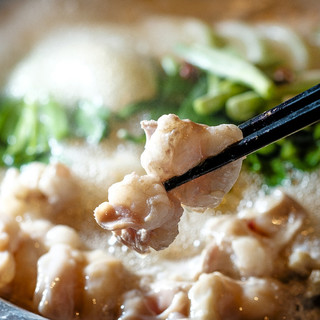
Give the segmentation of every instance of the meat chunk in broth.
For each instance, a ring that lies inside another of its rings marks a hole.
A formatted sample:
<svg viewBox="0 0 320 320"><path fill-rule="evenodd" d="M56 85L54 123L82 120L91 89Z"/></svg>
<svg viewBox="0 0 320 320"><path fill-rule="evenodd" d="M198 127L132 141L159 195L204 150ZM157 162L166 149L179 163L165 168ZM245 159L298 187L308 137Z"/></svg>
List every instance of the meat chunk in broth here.
<svg viewBox="0 0 320 320"><path fill-rule="evenodd" d="M65 243L56 243L51 246L48 252L41 256L37 265L37 282L34 291L33 303L35 308L41 314L51 319L60 320L80 318L83 319L105 319L109 320L114 319L117 312L119 300L124 290L124 283L122 279L129 279L129 273L127 273L121 261L110 256L100 250L86 251L76 249ZM71 233L68 231L65 238ZM58 230L62 234L62 230Z"/></svg>
<svg viewBox="0 0 320 320"><path fill-rule="evenodd" d="M180 175L184 173L189 169L195 166L208 157L219 153L229 145L241 139L243 134L240 129L234 125L221 125L213 127L195 123L189 120L181 120L175 115L171 114L160 117L157 121L142 121L142 127L145 131L147 138L145 149L141 157L141 161L142 165L148 174L157 175L162 182L172 177ZM225 193L229 192L238 177L241 167L242 161L241 159L215 171L198 178L170 191L181 201L182 204L202 211L208 207L216 207L221 201Z"/></svg>
<svg viewBox="0 0 320 320"><path fill-rule="evenodd" d="M82 317L85 319L92 319L99 320L114 319L118 307L119 299L124 289L125 285L124 279L130 280L128 273L127 274L121 261L111 257L101 250L97 250L86 253L87 265L83 268L84 280L84 287L82 299Z"/></svg>
<svg viewBox="0 0 320 320"><path fill-rule="evenodd" d="M78 286L79 282L78 279L81 275L81 271L80 267L82 258L78 252L73 250L67 245L60 244L52 247L49 252L42 256L38 262L38 270L37 285L35 289L34 302L36 309L44 316L55 319L71 319L76 308L75 303L78 300L77 295L80 291Z"/></svg>
<svg viewBox="0 0 320 320"><path fill-rule="evenodd" d="M95 209L95 218L99 225L108 230L112 230L120 241L139 252L147 252L150 246L156 250L160 250L168 246L174 240L178 233L178 223L183 211L178 200L166 192L163 186L155 176L149 175L140 176L134 173L128 175L120 182L113 185L109 188L109 202L105 202Z"/></svg>
<svg viewBox="0 0 320 320"><path fill-rule="evenodd" d="M224 271L224 273L235 278L254 276L260 277L265 276L281 277L281 275L288 274L288 254L295 238L303 223L307 216L304 209L290 197L279 190L275 190L273 194L258 200L252 208L244 209L234 216L225 215L211 218L208 222L204 231L209 240L209 244L203 253L203 261L202 272ZM247 254L254 251L254 255Z"/></svg>
<svg viewBox="0 0 320 320"><path fill-rule="evenodd" d="M218 320L227 319L243 319L247 320L254 319L285 319L286 317L282 309L284 307L281 303L285 297L286 293L285 289L281 283L271 279L251 278L245 281L237 281L225 276L219 272L215 272L210 274L202 274L197 282L193 286L189 292L189 297L191 301L190 314L191 319L208 320L214 319ZM293 298L292 301L292 308L294 307Z"/></svg>
<svg viewBox="0 0 320 320"><path fill-rule="evenodd" d="M242 137L241 130L233 125L223 125L216 127L211 127L195 123L189 120L180 120L175 114L161 116L158 121L143 121L142 126L146 132L147 142L141 158L142 165L149 174L142 176L133 173L125 177L122 181L111 186L108 193L109 201L101 204L95 211L95 219L100 226L113 232L120 241L139 252L147 252L150 247L156 250L160 250L168 247L178 234L178 223L183 212L182 205L193 207L202 211L209 207L215 207L220 203L225 193L229 191L238 177L241 167L242 160L239 160L220 169L215 172L208 174L167 193L162 183L167 179L176 175L180 175L206 158L217 153Z"/></svg>
<svg viewBox="0 0 320 320"><path fill-rule="evenodd" d="M172 282L166 283L166 281L161 281L161 285L155 284L155 286L152 290L145 292L141 290L132 290L126 293L123 298L123 304L121 317L119 319L123 320L142 319L170 319L175 320L182 319L186 319L189 312L190 302L188 296L189 285Z"/></svg>
<svg viewBox="0 0 320 320"><path fill-rule="evenodd" d="M0 293L4 287L13 280L16 270L16 265L14 255L18 249L22 237L20 229L18 224L16 220L9 216L2 215L0 219Z"/></svg>
<svg viewBox="0 0 320 320"><path fill-rule="evenodd" d="M4 207L14 216L22 215L26 212L31 210L35 215L37 210L40 215L45 211L49 213L56 211L58 207L62 207L70 201L76 193L77 187L75 180L67 166L61 163L52 163L48 165L42 163L34 162L23 167L20 171L15 168L10 168L6 173L0 188L0 200ZM4 210L0 208L0 212Z"/></svg>

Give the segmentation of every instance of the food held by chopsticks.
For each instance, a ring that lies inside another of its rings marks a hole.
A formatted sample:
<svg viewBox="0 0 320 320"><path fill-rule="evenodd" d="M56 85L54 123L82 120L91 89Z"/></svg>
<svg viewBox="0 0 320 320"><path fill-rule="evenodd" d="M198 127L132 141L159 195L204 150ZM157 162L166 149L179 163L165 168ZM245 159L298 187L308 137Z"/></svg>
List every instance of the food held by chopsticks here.
<svg viewBox="0 0 320 320"><path fill-rule="evenodd" d="M167 179L183 173L208 157L219 153L229 145L241 139L242 135L241 130L234 125L223 125L212 127L195 123L189 120L180 120L175 114L161 116L158 121L142 121L142 128L146 131L147 139L145 149L141 156L141 162L148 175L140 176L133 173L125 177L123 181L115 184L110 187L108 192L109 202L105 202L95 209L95 219L101 227L112 231L120 241L140 252L146 252L151 247L157 250L164 249L174 240L178 233L178 223L183 211L181 205L190 207L194 210L201 211L218 206L222 200L223 196L230 190L237 179L241 170L242 158L216 171L189 182L167 193L162 183Z"/></svg>
<svg viewBox="0 0 320 320"><path fill-rule="evenodd" d="M188 120L180 120L176 115L164 115L156 121L145 121L141 123L147 137L145 149L141 156L141 162L148 175L141 177L135 174L125 177L123 182L118 183L109 189L109 202L105 202L95 209L95 219L104 228L113 232L119 240L138 251L143 252L147 251L149 246L157 250L167 247L175 238L178 233L177 223L182 213L179 203L196 211L201 211L218 206L226 193L230 190L237 179L241 169L243 157L320 120L320 84L294 98L240 125L243 131L233 125L222 125L214 127L196 124ZM246 138L241 139L244 133Z"/></svg>

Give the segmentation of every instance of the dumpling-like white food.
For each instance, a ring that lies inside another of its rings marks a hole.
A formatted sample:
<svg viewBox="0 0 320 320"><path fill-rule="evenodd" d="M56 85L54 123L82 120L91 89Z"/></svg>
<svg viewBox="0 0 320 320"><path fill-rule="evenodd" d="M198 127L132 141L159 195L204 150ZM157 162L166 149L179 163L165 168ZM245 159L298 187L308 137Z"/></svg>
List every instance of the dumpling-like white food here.
<svg viewBox="0 0 320 320"><path fill-rule="evenodd" d="M108 230L112 230L119 240L128 246L140 252L147 252L150 246L156 250L160 250L166 247L174 240L178 233L178 223L182 214L183 210L178 200L166 192L165 188L155 176L149 175L140 176L135 173L131 173L125 177L122 181L111 186L108 194L109 202L105 202L101 204L95 210L95 218L99 225Z"/></svg>
<svg viewBox="0 0 320 320"><path fill-rule="evenodd" d="M147 140L144 152L141 156L141 161L142 165L148 174L156 175L163 182L172 177L181 175L207 158L217 154L231 144L234 143L242 138L242 132L236 125L229 125L209 126L195 123L189 120L182 120L176 115L171 114L160 117L157 121L142 121L142 127L145 131L147 136ZM242 160L240 159L217 170L189 182L171 191L181 202L184 205L202 210L208 207L216 207L221 201L223 197L231 188L237 179L241 168Z"/></svg>

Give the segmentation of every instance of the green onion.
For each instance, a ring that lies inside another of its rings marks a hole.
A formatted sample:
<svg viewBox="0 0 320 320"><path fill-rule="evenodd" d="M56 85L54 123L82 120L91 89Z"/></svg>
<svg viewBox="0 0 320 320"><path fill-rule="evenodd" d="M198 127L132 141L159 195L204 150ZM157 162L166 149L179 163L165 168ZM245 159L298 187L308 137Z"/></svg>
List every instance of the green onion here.
<svg viewBox="0 0 320 320"><path fill-rule="evenodd" d="M264 104L264 100L256 93L252 91L247 91L249 92L242 93L231 97L227 100L226 105L226 112L230 119L236 122L239 122L247 120L256 114L257 114Z"/></svg>
<svg viewBox="0 0 320 320"><path fill-rule="evenodd" d="M268 99L272 97L274 93L274 86L272 81L261 71L256 67L245 60L238 57L223 49L219 49L200 45L194 45L190 46L184 45L180 45L175 49L178 56L190 63L206 71L231 80L238 83L243 84L251 88L264 98Z"/></svg>
<svg viewBox="0 0 320 320"><path fill-rule="evenodd" d="M225 103L229 96L228 94L221 92L222 93L211 95L213 94L208 94L200 97L194 100L194 111L200 115L209 115L222 109L223 108Z"/></svg>
<svg viewBox="0 0 320 320"><path fill-rule="evenodd" d="M216 112L221 110L224 106L226 102L229 98L246 90L245 87L242 86L227 80L217 81L217 79L213 86L211 82L209 89L209 93L194 100L194 108L196 113L203 115L209 115Z"/></svg>

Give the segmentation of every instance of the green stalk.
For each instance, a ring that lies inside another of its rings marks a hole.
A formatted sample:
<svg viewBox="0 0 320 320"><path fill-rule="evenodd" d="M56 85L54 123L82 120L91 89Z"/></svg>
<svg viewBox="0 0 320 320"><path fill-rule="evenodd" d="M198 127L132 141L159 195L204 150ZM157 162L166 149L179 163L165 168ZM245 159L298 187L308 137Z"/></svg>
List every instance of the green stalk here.
<svg viewBox="0 0 320 320"><path fill-rule="evenodd" d="M264 98L269 99L274 95L274 84L265 74L252 64L241 58L236 56L225 50L203 46L203 45L196 44L190 46L184 45L180 45L175 49L178 56L190 63L200 68L217 75L247 86L251 88Z"/></svg>
<svg viewBox="0 0 320 320"><path fill-rule="evenodd" d="M264 100L256 93L252 91L249 91L232 97L226 102L226 112L229 117L234 121L239 122L247 120L259 112L259 110L264 104Z"/></svg>
<svg viewBox="0 0 320 320"><path fill-rule="evenodd" d="M215 90L209 91L209 93L194 100L194 109L196 113L203 115L209 115L214 113L222 109L229 98L233 96L243 92L245 89L245 87L229 81L227 80L222 80L216 86Z"/></svg>

